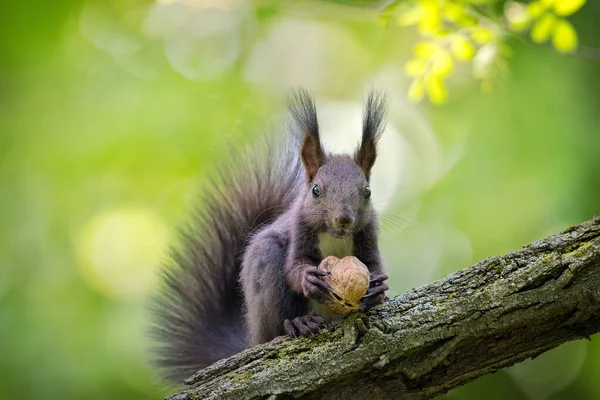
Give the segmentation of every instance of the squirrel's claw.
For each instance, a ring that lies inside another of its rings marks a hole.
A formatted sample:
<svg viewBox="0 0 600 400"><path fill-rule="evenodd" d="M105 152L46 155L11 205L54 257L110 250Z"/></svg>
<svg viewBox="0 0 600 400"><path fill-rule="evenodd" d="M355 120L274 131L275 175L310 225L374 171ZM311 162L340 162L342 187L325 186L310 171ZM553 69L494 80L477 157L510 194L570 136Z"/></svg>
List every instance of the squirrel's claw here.
<svg viewBox="0 0 600 400"><path fill-rule="evenodd" d="M303 276L302 287L304 295L308 298L321 302L332 298L330 291L331 287L320 278L326 274L321 270L315 267L310 267L305 270Z"/></svg>
<svg viewBox="0 0 600 400"><path fill-rule="evenodd" d="M308 314L302 317L298 317L292 320L288 319L284 320L283 324L283 328L284 334L292 337L305 336L317 333L321 328L324 324L324 320L320 317L312 314Z"/></svg>
<svg viewBox="0 0 600 400"><path fill-rule="evenodd" d="M370 287L378 286L382 284L382 282L388 279L388 276L385 274L378 274L380 275L375 275L371 276L370 281Z"/></svg>
<svg viewBox="0 0 600 400"><path fill-rule="evenodd" d="M363 311L367 311L375 306L383 303L387 300L387 296L385 295L385 291L389 290L388 285L382 282L388 279L388 275L383 274L371 276L370 283L370 287L366 294L361 300L361 307Z"/></svg>
<svg viewBox="0 0 600 400"><path fill-rule="evenodd" d="M363 299L368 298L372 298L380 294L381 294L389 289L388 285L382 283L378 286L373 287L368 290L367 294L363 295Z"/></svg>

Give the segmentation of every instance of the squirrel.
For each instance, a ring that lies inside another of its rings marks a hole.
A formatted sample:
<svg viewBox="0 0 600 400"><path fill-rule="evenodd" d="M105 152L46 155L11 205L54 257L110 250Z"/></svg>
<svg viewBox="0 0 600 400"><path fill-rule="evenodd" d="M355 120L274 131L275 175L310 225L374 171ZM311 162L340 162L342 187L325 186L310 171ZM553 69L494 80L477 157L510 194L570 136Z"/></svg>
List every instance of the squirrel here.
<svg viewBox="0 0 600 400"><path fill-rule="evenodd" d="M370 275L369 289L361 301L362 312L386 301L387 278L378 247L378 219L371 202L370 176L377 154L377 145L385 126L386 96L370 91L364 106L361 142L353 155L327 154L322 147L314 100L305 89L298 89L289 97L288 106L292 128L283 145L273 140L266 140L266 152L255 151L235 155L231 162L218 170L217 177L221 184L203 192L203 205L189 229L182 231L183 248L171 248L171 264L162 270L163 286L154 303L155 326L158 342L158 364L164 368L167 378L180 381L201 369L254 345L267 342L281 335L304 336L316 333L335 317L319 305L330 297L329 286L322 278L325 273L317 267L328 254L338 257L355 256L368 267Z"/></svg>

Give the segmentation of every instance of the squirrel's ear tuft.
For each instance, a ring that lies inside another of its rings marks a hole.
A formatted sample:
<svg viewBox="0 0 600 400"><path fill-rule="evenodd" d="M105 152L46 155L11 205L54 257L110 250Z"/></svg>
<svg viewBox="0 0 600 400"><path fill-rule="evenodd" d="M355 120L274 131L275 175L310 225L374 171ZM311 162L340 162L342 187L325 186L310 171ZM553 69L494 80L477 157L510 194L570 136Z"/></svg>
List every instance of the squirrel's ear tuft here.
<svg viewBox="0 0 600 400"><path fill-rule="evenodd" d="M298 89L290 95L288 102L288 106L296 134L301 141L301 149L300 153L302 161L306 170L308 182L313 180L318 170L325 161L325 155L320 141L318 123L315 104L307 90L303 89Z"/></svg>
<svg viewBox="0 0 600 400"><path fill-rule="evenodd" d="M384 93L379 93L371 90L367 98L363 114L363 126L361 143L355 154L355 161L363 171L368 181L369 180L371 171L376 159L377 151L377 144L385 128L385 121L387 97Z"/></svg>

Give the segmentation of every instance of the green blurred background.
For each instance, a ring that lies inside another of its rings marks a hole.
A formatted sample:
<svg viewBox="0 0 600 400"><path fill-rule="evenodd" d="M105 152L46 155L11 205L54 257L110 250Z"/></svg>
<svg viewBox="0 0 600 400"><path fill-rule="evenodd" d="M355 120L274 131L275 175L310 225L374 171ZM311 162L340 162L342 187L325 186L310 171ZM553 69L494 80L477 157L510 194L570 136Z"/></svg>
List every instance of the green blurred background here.
<svg viewBox="0 0 600 400"><path fill-rule="evenodd" d="M560 54L548 47L515 41L508 73L492 93L482 94L466 67L458 67L451 80L449 101L441 106L408 103L404 65L417 38L412 30L375 25L376 12L360 6L321 2L246 2L233 0L127 1L58 0L50 2L3 2L0 6L0 218L0 399L157 399L168 392L149 365L147 304L156 282L156 269L176 228L185 220L205 171L211 169L229 142L248 143L262 128L280 120L284 92L291 87L305 84L317 97L330 147L358 130L361 95L370 85L388 90L391 101L389 129L373 185L378 206L388 217L383 225L382 249L390 269L392 294L398 294L490 256L514 250L529 242L600 214L599 61ZM600 337L575 342L451 392L447 399L600 399ZM600 3L592 1L571 19L584 45L600 48Z"/></svg>

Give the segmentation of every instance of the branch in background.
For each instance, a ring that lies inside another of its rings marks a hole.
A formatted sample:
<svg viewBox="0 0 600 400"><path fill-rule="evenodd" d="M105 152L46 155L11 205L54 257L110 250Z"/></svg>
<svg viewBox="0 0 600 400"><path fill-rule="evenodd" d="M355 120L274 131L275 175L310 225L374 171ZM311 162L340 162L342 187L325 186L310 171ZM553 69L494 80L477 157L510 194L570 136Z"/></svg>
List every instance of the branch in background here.
<svg viewBox="0 0 600 400"><path fill-rule="evenodd" d="M310 399L425 399L434 397L473 380L549 350L567 341L586 338L600 330L600 218L596 218L558 234L539 240L513 253L487 259L467 269L456 272L440 280L397 297L366 314L355 314L328 329L324 333L308 338L292 339L280 337L266 344L252 348L200 371L185 382L193 387L167 398L173 400L204 398L243 399L279 398L289 396Z"/></svg>
<svg viewBox="0 0 600 400"><path fill-rule="evenodd" d="M600 49L588 46L580 46L577 52L579 56L587 59L600 60Z"/></svg>

